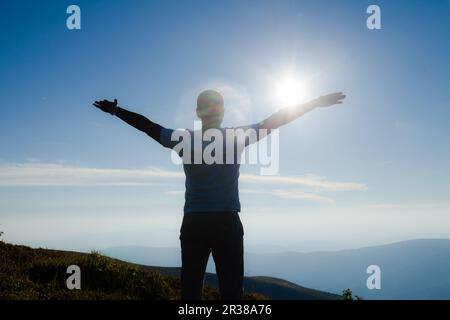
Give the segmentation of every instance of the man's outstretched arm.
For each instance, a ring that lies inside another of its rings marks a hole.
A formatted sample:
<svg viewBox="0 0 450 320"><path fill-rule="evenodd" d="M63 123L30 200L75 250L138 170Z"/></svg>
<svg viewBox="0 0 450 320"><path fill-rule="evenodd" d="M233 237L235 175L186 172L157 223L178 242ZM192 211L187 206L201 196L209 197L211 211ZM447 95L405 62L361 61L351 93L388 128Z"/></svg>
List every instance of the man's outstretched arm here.
<svg viewBox="0 0 450 320"><path fill-rule="evenodd" d="M237 127L245 130L250 129L256 129L256 137L246 139L245 145L249 145L262 139L272 132L270 131L276 129L302 116L306 113L318 107L328 107L337 104L341 104L343 99L346 97L341 91L323 96L309 102L292 107L281 109L264 120L254 125L239 127ZM260 131L259 129L266 129Z"/></svg>
<svg viewBox="0 0 450 320"><path fill-rule="evenodd" d="M322 96L309 102L296 106L282 109L278 111L266 119L262 121L258 124L258 129L267 129L269 130L276 129L286 124L291 122L318 107L329 107L337 104L341 104L343 99L345 99L346 96L341 93L343 92L338 92Z"/></svg>
<svg viewBox="0 0 450 320"><path fill-rule="evenodd" d="M159 143L160 143L160 137L161 131L163 127L151 121L147 118L139 114L129 111L118 106L117 99L112 102L107 100L99 101L95 101L93 105L103 111L111 114L116 116L128 124L145 133L151 137Z"/></svg>

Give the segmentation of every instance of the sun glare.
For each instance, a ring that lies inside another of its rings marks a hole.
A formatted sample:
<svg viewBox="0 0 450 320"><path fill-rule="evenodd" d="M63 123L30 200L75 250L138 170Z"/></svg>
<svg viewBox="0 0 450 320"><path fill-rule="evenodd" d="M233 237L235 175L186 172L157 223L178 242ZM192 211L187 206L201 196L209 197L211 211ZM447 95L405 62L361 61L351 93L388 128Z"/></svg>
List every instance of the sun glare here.
<svg viewBox="0 0 450 320"><path fill-rule="evenodd" d="M305 85L301 80L291 76L280 79L276 85L275 92L277 101L281 104L281 107L291 107L296 105L300 103L304 99L306 90Z"/></svg>

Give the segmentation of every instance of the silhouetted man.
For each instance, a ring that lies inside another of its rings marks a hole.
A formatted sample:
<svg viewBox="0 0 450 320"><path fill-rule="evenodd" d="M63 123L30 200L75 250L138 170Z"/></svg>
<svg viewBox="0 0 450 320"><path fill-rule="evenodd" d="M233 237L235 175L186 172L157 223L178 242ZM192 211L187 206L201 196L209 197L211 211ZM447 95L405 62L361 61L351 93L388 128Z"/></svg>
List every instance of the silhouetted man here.
<svg viewBox="0 0 450 320"><path fill-rule="evenodd" d="M253 129L257 134L253 140L246 136L243 140L234 137L232 141L224 141L223 158L232 150L234 154L232 164L226 161L207 164L203 159L200 163L192 163L196 153L204 151L212 140L202 140L199 152L193 147L188 150L190 158L185 150L177 153L183 158L183 166L186 177L185 186L186 187L184 213L180 234L182 257L181 286L182 299L201 299L205 271L210 253L212 253L219 281L221 299L243 299L243 239L244 231L239 215L241 209L239 200L238 185L240 155L246 146L262 138L272 130L292 121L317 107L326 107L341 103L345 96L340 92L320 97L310 102L293 107L282 109L260 123L245 127L230 128L240 133ZM112 101L95 101L94 106L121 119L130 125L145 133L165 147L174 149L180 139L175 139L176 133L184 134L163 127L138 114L126 110L118 106L117 100ZM221 94L213 90L207 90L198 95L196 112L202 123L201 135L212 129L225 133L229 128L221 128L224 112L224 101ZM192 159L191 163L185 160L186 158ZM195 133L188 129L187 133Z"/></svg>

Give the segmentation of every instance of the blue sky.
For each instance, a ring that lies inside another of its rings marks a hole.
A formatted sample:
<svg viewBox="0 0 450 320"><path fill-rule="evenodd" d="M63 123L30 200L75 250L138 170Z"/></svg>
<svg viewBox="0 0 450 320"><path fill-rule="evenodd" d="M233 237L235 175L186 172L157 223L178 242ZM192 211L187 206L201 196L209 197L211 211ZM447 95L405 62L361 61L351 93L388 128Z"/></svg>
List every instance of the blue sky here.
<svg viewBox="0 0 450 320"><path fill-rule="evenodd" d="M313 112L280 130L280 176L298 179L293 185L271 179L266 183L251 182L259 168L244 165L241 185L242 215L249 244L275 244L302 250L343 248L415 238L445 237L450 231L450 155L449 102L450 1L251 1L75 1L81 7L82 29L69 31L66 27L68 1L3 1L0 8L1 67L0 82L2 102L0 122L0 223L7 240L37 245L72 247L83 236L90 241L80 242L79 248L102 247L117 244L176 245L183 204L181 168L170 163L170 154L144 135L92 107L92 100L117 98L122 105L168 127L193 127L195 99L200 90L211 87L222 89L226 102L225 125L249 124L263 119L279 107L272 94L279 75L287 71L301 77L307 84L305 99L335 91L344 91L348 97L342 106ZM382 30L367 30L366 9L369 4L379 4L382 15ZM310 181L326 181L326 188L311 187ZM351 183L355 186L342 191L342 183Z"/></svg>

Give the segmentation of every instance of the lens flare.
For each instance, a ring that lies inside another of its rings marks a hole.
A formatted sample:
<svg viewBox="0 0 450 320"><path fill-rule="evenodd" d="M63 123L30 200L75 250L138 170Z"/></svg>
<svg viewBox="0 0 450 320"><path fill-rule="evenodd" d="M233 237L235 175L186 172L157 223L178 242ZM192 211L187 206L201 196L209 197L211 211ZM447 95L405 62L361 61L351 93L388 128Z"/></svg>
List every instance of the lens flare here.
<svg viewBox="0 0 450 320"><path fill-rule="evenodd" d="M292 76L288 76L283 78L277 82L275 90L275 95L278 102L283 105L280 107L291 107L296 105L302 102L305 97L306 87L303 81L299 79Z"/></svg>

